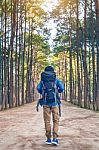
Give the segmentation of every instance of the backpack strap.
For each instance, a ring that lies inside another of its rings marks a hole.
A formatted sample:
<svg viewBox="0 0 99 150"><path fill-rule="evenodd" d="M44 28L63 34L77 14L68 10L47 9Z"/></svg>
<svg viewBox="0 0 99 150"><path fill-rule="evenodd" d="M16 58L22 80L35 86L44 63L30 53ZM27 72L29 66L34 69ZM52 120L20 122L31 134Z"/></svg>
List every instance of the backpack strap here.
<svg viewBox="0 0 99 150"><path fill-rule="evenodd" d="M42 92L42 96L46 104L46 96L45 89L46 89L43 81L41 79L41 82L43 86Z"/></svg>
<svg viewBox="0 0 99 150"><path fill-rule="evenodd" d="M55 94L54 92L55 98L55 102L57 102L57 96L56 98L57 92L57 88L56 81L58 80L55 80L54 86L55 90Z"/></svg>

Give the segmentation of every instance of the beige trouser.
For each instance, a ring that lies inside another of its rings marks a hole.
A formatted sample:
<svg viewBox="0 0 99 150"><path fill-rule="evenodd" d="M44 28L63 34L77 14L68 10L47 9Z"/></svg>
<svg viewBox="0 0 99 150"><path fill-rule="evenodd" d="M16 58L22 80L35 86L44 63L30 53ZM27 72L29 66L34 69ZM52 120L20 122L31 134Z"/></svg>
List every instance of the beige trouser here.
<svg viewBox="0 0 99 150"><path fill-rule="evenodd" d="M43 107L43 111L45 126L46 134L47 138L51 138L51 126L50 122L51 118L51 114L52 112L53 122L53 138L57 138L58 136L58 131L59 121L59 117L58 110L59 112L58 106L54 106L50 107L46 105L44 106Z"/></svg>

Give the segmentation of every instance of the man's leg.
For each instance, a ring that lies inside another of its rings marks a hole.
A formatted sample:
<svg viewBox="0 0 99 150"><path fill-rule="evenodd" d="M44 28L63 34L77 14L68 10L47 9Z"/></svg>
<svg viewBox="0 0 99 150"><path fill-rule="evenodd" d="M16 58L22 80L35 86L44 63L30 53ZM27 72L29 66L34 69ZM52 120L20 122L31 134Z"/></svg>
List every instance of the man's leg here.
<svg viewBox="0 0 99 150"><path fill-rule="evenodd" d="M53 138L57 138L58 137L58 133L59 121L59 116L58 112L59 110L58 106L52 106L52 110L53 120Z"/></svg>
<svg viewBox="0 0 99 150"><path fill-rule="evenodd" d="M46 134L47 138L51 138L51 127L50 123L51 115L51 110L49 106L43 106L43 113L45 126Z"/></svg>

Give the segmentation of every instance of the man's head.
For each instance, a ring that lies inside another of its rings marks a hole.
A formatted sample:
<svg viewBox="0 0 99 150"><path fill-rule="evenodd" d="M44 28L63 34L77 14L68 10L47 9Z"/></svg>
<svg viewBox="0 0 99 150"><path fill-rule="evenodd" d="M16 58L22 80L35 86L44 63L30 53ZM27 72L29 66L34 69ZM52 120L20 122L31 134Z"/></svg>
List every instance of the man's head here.
<svg viewBox="0 0 99 150"><path fill-rule="evenodd" d="M47 66L46 68L45 66L45 71L47 71L54 72L54 68L51 66Z"/></svg>

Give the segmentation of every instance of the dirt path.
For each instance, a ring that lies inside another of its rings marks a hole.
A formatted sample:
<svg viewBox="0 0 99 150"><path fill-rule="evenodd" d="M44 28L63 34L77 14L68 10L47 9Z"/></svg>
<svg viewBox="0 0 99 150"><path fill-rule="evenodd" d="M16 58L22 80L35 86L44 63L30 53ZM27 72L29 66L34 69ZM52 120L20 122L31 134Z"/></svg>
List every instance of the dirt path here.
<svg viewBox="0 0 99 150"><path fill-rule="evenodd" d="M51 150L99 150L99 113L96 113L92 111L78 108L70 104L63 102L62 109L62 117L60 118L59 135L59 139L60 145L57 147L50 145L45 145L44 141L46 140L45 134L44 125L42 117L42 109L37 113L35 109L35 103L29 104L26 105L19 108L15 108L7 111L0 112L0 150Z"/></svg>

